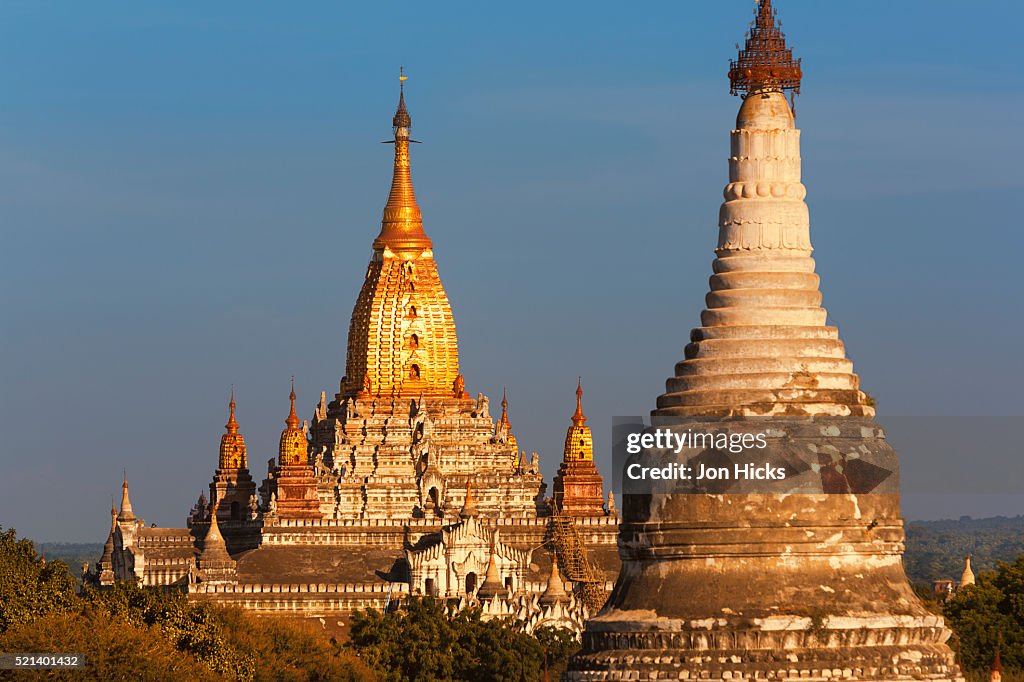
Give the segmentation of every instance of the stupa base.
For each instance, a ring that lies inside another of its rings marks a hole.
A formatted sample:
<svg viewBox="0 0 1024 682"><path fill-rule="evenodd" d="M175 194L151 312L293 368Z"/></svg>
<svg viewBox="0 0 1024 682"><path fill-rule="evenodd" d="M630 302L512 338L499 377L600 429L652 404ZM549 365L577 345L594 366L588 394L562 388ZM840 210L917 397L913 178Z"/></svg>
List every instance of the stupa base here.
<svg viewBox="0 0 1024 682"><path fill-rule="evenodd" d="M570 682L586 682L632 680L706 680L710 681L785 680L872 682L911 680L964 681L951 649L944 642L949 635L939 616L909 617L830 617L828 623L807 623L808 619L774 618L759 620L756 627L730 626L720 618L673 627L663 619L621 621L622 613L592 619L584 636L584 652L573 659L564 679Z"/></svg>

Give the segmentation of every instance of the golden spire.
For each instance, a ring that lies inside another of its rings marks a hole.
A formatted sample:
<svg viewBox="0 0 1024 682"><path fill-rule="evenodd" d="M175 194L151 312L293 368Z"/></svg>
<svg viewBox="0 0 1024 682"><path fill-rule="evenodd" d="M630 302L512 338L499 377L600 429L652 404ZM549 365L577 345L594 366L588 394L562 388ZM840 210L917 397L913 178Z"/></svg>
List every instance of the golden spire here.
<svg viewBox="0 0 1024 682"><path fill-rule="evenodd" d="M393 120L394 141L395 149L392 186L382 217L382 229L372 245L375 250L390 249L394 253L416 255L433 246L423 229L421 211L416 201L411 178L409 150L410 139L411 119L404 100L404 83L408 78L401 69L400 74L400 98Z"/></svg>
<svg viewBox="0 0 1024 682"><path fill-rule="evenodd" d="M297 416L295 406L296 395L294 391L294 375L291 380L291 388L289 397L290 401L290 412L285 422L289 429L296 430L300 425L300 421Z"/></svg>
<svg viewBox="0 0 1024 682"><path fill-rule="evenodd" d="M511 432L511 425L508 418L508 411L507 390L503 386L503 397L501 402L502 410L501 417L498 423L506 428L510 440L512 439Z"/></svg>
<svg viewBox="0 0 1024 682"><path fill-rule="evenodd" d="M519 452L518 449L518 444L516 439L512 432L512 428L508 416L508 411L507 390L503 386L503 397L501 402L502 410L501 417L499 421L499 428L504 430L506 441L513 450L513 469L516 466Z"/></svg>
<svg viewBox="0 0 1024 682"><path fill-rule="evenodd" d="M279 446L279 465L301 465L307 463L308 455L308 442L301 427L301 423L296 413L295 406L296 395L294 389L294 376L289 397L290 401L290 412L285 421L286 429L282 431Z"/></svg>
<svg viewBox="0 0 1024 682"><path fill-rule="evenodd" d="M242 469L247 468L247 451L244 438L239 432L239 426L235 418L235 409L236 405L232 385L229 407L229 420L225 426L226 432L221 438L218 467L222 469Z"/></svg>
<svg viewBox="0 0 1024 682"><path fill-rule="evenodd" d="M593 439L590 427L586 426L586 419L582 410L582 387L579 379L576 394L577 401L576 410L572 417L572 424L567 431L563 454L564 462L583 461L593 461Z"/></svg>
<svg viewBox="0 0 1024 682"><path fill-rule="evenodd" d="M233 385L232 383L229 405L229 419L225 427L228 434L233 435L237 434L239 429L235 417L235 411L236 405L234 395Z"/></svg>
<svg viewBox="0 0 1024 682"><path fill-rule="evenodd" d="M576 391L577 401L576 411L572 417L572 421L575 426L584 426L586 423L586 418L583 413L582 408L582 396L583 392L581 386L581 378L578 378L578 386Z"/></svg>
<svg viewBox="0 0 1024 682"><path fill-rule="evenodd" d="M122 486L122 493L121 508L117 518L123 521L130 520L134 520L135 518L129 496L129 490L125 468Z"/></svg>

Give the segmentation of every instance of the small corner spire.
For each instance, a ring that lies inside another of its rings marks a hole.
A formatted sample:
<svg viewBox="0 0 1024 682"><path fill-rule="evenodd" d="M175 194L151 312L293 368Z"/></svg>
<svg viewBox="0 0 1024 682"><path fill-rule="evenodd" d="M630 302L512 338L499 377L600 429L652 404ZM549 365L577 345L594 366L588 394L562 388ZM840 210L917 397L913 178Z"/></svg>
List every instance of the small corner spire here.
<svg viewBox="0 0 1024 682"><path fill-rule="evenodd" d="M465 520L478 514L478 510L472 494L472 480L467 481L466 494L464 504L458 515Z"/></svg>
<svg viewBox="0 0 1024 682"><path fill-rule="evenodd" d="M297 430L301 424L300 420L298 419L295 406L296 396L294 388L294 374L291 379L291 388L289 396L290 402L290 411L288 416L285 421L290 430Z"/></svg>
<svg viewBox="0 0 1024 682"><path fill-rule="evenodd" d="M572 418L573 424L577 426L584 426L586 422L586 418L582 410L582 398L583 392L581 384L581 376L578 379L578 384L576 392L577 400L576 410Z"/></svg>
<svg viewBox="0 0 1024 682"><path fill-rule="evenodd" d="M236 404L234 394L234 387L232 383L231 387L229 405L229 419L225 426L227 433L231 435L237 434L239 430L239 427L235 417Z"/></svg>
<svg viewBox="0 0 1024 682"><path fill-rule="evenodd" d="M133 520L135 519L129 495L129 488L126 473L126 466L124 469L122 487L122 495L120 511L117 515L117 519L123 521Z"/></svg>

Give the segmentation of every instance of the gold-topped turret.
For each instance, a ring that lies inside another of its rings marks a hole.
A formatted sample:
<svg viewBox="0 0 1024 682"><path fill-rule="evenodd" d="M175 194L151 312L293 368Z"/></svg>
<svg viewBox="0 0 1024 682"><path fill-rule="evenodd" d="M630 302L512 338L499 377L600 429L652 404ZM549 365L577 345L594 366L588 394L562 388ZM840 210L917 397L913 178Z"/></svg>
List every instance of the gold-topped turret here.
<svg viewBox="0 0 1024 682"><path fill-rule="evenodd" d="M294 389L294 379L293 377L291 391L289 396L290 400L290 412L285 421L286 429L282 431L279 446L279 464L283 466L306 464L308 456L307 450L308 442L305 434L301 427L301 423L296 413L295 405L296 395Z"/></svg>
<svg viewBox="0 0 1024 682"><path fill-rule="evenodd" d="M586 426L586 419L582 409L582 390L580 378L576 392L577 401L576 410L571 419L573 424L568 430L565 442L563 459L567 462L578 461L593 461L593 439L591 429Z"/></svg>
<svg viewBox="0 0 1024 682"><path fill-rule="evenodd" d="M400 99L393 119L394 153L393 179L387 202L383 212L381 231L373 243L374 250L383 252L387 248L396 255L412 258L427 250L431 249L432 245L423 228L421 212L416 200L411 177L409 149L410 140L411 120L404 99L404 83L408 78L402 69L400 76Z"/></svg>
<svg viewBox="0 0 1024 682"><path fill-rule="evenodd" d="M239 426L235 418L235 409L236 405L232 385L229 407L229 419L225 426L226 432L221 438L219 454L219 469L240 469L247 468L247 451L244 438L239 432Z"/></svg>

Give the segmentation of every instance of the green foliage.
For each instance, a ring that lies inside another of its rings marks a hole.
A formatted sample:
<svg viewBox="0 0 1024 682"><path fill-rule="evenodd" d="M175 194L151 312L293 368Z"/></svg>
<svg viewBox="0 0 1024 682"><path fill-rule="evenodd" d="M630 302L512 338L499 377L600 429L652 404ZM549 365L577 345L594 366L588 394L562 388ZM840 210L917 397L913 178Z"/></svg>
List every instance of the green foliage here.
<svg viewBox="0 0 1024 682"><path fill-rule="evenodd" d="M96 679L151 680L155 681L173 679L203 681L228 679L215 673L193 657L178 650L155 629L135 625L98 608L90 606L80 611L63 614L54 613L14 627L0 636L0 652L59 652L84 654L86 663L85 669L46 672L46 679L67 680ZM22 671L13 675L13 679L40 680L44 674L36 671Z"/></svg>
<svg viewBox="0 0 1024 682"><path fill-rule="evenodd" d="M111 590L98 591L90 589L84 592L83 599L108 611L112 616L120 618L136 627L155 627L175 648L189 653L205 663L210 669L238 679L252 679L256 664L251 654L235 647L226 639L217 610L207 605L190 603L182 592L167 592L145 589L133 584L118 582Z"/></svg>
<svg viewBox="0 0 1024 682"><path fill-rule="evenodd" d="M945 603L945 615L950 626L954 629L962 666L967 670L982 671L988 669L997 648L1001 651L1003 663L1008 669L1024 670L1024 554L1011 564L1001 562L995 572L983 572L978 575L976 584L962 588Z"/></svg>
<svg viewBox="0 0 1024 682"><path fill-rule="evenodd" d="M579 651L581 647L574 633L567 629L548 626L541 626L535 630L534 635L546 652L546 658L550 680L558 680L566 670L569 659Z"/></svg>
<svg viewBox="0 0 1024 682"><path fill-rule="evenodd" d="M532 682L542 678L546 667L553 678L564 669L568 659L578 648L572 633L552 628L539 628L536 638L521 632L510 623L499 619L482 621L479 608L450 613L444 601L428 598L409 598L398 610L385 614L372 609L353 614L350 641L345 647L356 652L386 681L464 680L474 682Z"/></svg>
<svg viewBox="0 0 1024 682"><path fill-rule="evenodd" d="M182 592L145 589L130 583L119 583L106 590L86 589L80 596L73 593L74 582L62 562L50 562L43 566L29 540L18 540L12 530L0 535L0 651L85 652L92 679L160 680L171 679L210 680L358 681L374 679L372 672L351 653L339 651L320 633L291 621L255 617L242 611L189 601ZM47 679L82 679L79 673L56 673Z"/></svg>
<svg viewBox="0 0 1024 682"><path fill-rule="evenodd" d="M75 606L74 580L71 576L66 565L58 561L49 562L44 566L37 556L32 541L25 539L17 539L14 529L4 531L0 527L0 634L13 626L28 623L52 613L66 613Z"/></svg>

